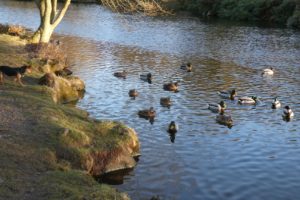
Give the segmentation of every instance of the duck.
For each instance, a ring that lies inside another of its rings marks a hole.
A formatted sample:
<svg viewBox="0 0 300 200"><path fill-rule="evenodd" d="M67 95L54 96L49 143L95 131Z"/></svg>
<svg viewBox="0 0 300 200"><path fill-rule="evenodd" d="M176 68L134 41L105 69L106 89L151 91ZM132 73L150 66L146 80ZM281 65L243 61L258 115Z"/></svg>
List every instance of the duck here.
<svg viewBox="0 0 300 200"><path fill-rule="evenodd" d="M168 127L168 131L170 134L174 134L178 131L178 127L175 122L176 121L171 121L171 122Z"/></svg>
<svg viewBox="0 0 300 200"><path fill-rule="evenodd" d="M188 64L184 64L180 66L180 68L188 72L191 72L192 71L192 67L191 63L186 63Z"/></svg>
<svg viewBox="0 0 300 200"><path fill-rule="evenodd" d="M273 67L269 67L271 68L267 68L263 70L262 75L264 76L268 75L272 76L274 74L274 70Z"/></svg>
<svg viewBox="0 0 300 200"><path fill-rule="evenodd" d="M113 75L116 77L120 78L124 78L125 79L127 75L127 71L125 70L121 71L123 72L115 72Z"/></svg>
<svg viewBox="0 0 300 200"><path fill-rule="evenodd" d="M133 97L134 98L138 96L138 91L135 89L131 89L131 91L130 89L128 93L129 97Z"/></svg>
<svg viewBox="0 0 300 200"><path fill-rule="evenodd" d="M258 98L254 96L250 97L244 96L246 97L241 97L238 99L238 103L241 104L255 105L257 103L258 99Z"/></svg>
<svg viewBox="0 0 300 200"><path fill-rule="evenodd" d="M171 101L170 97L164 97L160 98L160 104L165 107L170 107L171 105Z"/></svg>
<svg viewBox="0 0 300 200"><path fill-rule="evenodd" d="M218 91L219 96L221 96L223 98L227 99L234 100L234 99L237 94L236 90L234 89L230 91Z"/></svg>
<svg viewBox="0 0 300 200"><path fill-rule="evenodd" d="M272 109L276 109L281 107L281 103L280 102L277 98L278 97L275 97L273 102L272 103Z"/></svg>
<svg viewBox="0 0 300 200"><path fill-rule="evenodd" d="M146 81L150 83L152 82L152 74L150 73L146 73L148 74L141 74L140 77L141 80Z"/></svg>
<svg viewBox="0 0 300 200"><path fill-rule="evenodd" d="M284 108L282 117L285 119L289 120L294 117L294 113L290 107L289 106L285 106Z"/></svg>
<svg viewBox="0 0 300 200"><path fill-rule="evenodd" d="M178 91L178 82L174 82L176 83L168 83L163 85L163 89L169 91Z"/></svg>
<svg viewBox="0 0 300 200"><path fill-rule="evenodd" d="M218 104L214 103L208 104L208 109L212 111L213 112L221 112L223 109L223 112L226 108L226 105L224 101L220 101L220 103Z"/></svg>
<svg viewBox="0 0 300 200"><path fill-rule="evenodd" d="M151 107L148 109L138 111L138 113L139 117L146 118L154 118L156 114L156 113L153 107Z"/></svg>
<svg viewBox="0 0 300 200"><path fill-rule="evenodd" d="M230 115L226 115L223 110L219 115L216 116L216 121L220 124L228 126L230 129L233 125L233 121Z"/></svg>

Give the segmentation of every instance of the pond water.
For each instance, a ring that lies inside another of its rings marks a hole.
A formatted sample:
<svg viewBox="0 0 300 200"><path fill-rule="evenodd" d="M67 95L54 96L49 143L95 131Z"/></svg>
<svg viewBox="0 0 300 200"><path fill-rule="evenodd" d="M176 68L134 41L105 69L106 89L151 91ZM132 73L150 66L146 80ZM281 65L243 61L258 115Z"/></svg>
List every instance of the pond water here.
<svg viewBox="0 0 300 200"><path fill-rule="evenodd" d="M137 167L125 176L116 187L129 193L132 199L148 199L157 194L162 199L235 199L246 199L250 200L263 199L296 199L300 194L300 73L300 31L271 27L263 27L232 24L225 22L203 22L196 18L186 17L150 17L116 14L96 5L83 5L77 4L71 6L61 25L56 30L69 56L70 63L75 65L71 69L86 82L87 88L85 96L77 105L99 119L110 119L124 122L136 130L141 141L141 155ZM207 109L207 104L220 102L220 98L216 91L236 88L239 96L257 95L261 101L255 106L241 106L235 101L226 101L228 113L232 115L234 126L230 129L215 122L216 115ZM38 26L38 12L32 2L0 1L0 23L8 23L21 24L34 29ZM290 122L282 121L282 109L271 110L271 102L277 95L283 105L290 105L295 113L295 118ZM156 109L157 115L153 124L138 117L137 111L152 106ZM161 86L168 81L180 81L179 93L164 91ZM175 142L166 131L168 125L173 119L179 126L179 130L175 136ZM170 96L173 103L170 109L159 106L159 98ZM262 69L270 66L275 67L275 76L267 78L261 76ZM154 75L152 84L139 80L139 74L150 72ZM178 67L184 62L192 62L194 72L188 73ZM128 79L118 79L111 74L124 69L128 71ZM128 89L137 89L140 94L134 101L128 97Z"/></svg>

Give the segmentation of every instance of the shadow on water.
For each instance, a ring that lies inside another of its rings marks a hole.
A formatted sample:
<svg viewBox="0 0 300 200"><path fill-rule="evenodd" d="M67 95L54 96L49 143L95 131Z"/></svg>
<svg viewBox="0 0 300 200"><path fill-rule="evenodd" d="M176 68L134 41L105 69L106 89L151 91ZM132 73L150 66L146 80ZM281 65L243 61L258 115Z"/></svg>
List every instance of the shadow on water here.
<svg viewBox="0 0 300 200"><path fill-rule="evenodd" d="M124 170L120 170L109 173L99 176L95 177L95 178L99 183L103 183L113 185L120 185L124 183L125 176L127 176L134 170L132 169L126 169Z"/></svg>

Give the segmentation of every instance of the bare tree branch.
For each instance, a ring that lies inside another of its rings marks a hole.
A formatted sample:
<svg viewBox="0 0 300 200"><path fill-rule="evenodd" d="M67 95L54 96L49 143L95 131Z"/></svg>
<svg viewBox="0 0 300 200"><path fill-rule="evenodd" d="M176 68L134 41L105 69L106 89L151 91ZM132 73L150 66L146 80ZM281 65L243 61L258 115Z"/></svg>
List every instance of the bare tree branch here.
<svg viewBox="0 0 300 200"><path fill-rule="evenodd" d="M71 0L65 0L64 6L63 7L58 15L58 16L54 22L52 24L54 28L60 23L66 12L70 4Z"/></svg>

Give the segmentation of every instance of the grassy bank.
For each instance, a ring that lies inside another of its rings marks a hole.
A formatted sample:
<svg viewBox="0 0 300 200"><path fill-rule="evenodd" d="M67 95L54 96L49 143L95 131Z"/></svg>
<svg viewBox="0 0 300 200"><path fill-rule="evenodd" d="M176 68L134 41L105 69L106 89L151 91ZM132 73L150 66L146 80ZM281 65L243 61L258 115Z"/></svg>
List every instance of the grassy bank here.
<svg viewBox="0 0 300 200"><path fill-rule="evenodd" d="M108 186L97 183L92 176L115 170L134 166L135 162L132 156L138 153L139 147L137 136L133 130L118 122L100 121L89 118L88 113L71 106L53 103L51 88L38 85L38 80L43 74L36 69L33 74L23 78L24 88L18 85L10 79L6 77L4 86L0 84L0 199L109 199L128 199L127 195L123 194ZM18 37L0 34L0 65L6 65L19 66L29 60L25 48L26 42Z"/></svg>
<svg viewBox="0 0 300 200"><path fill-rule="evenodd" d="M225 19L240 21L262 21L285 25L296 28L300 28L300 2L297 0L175 0L170 0L170 5L177 3L176 10L183 10L191 12L195 15L203 17L209 16L214 17Z"/></svg>

